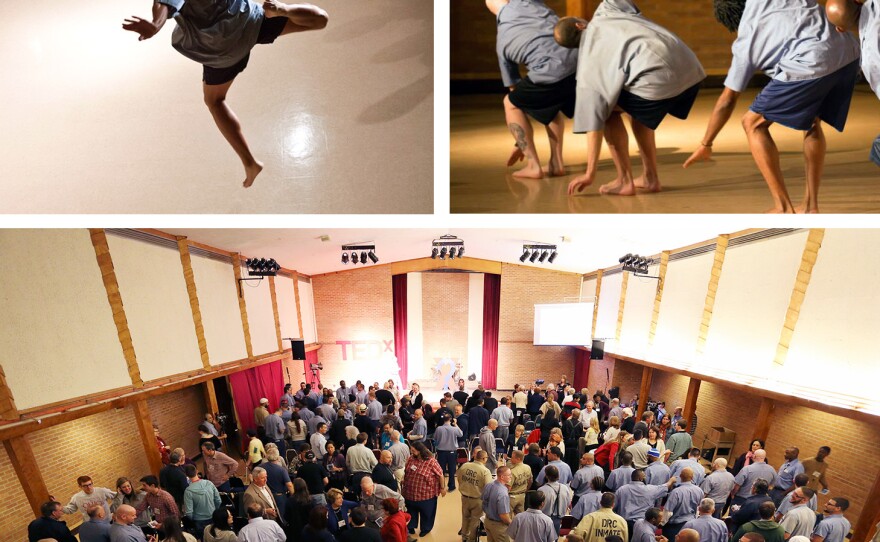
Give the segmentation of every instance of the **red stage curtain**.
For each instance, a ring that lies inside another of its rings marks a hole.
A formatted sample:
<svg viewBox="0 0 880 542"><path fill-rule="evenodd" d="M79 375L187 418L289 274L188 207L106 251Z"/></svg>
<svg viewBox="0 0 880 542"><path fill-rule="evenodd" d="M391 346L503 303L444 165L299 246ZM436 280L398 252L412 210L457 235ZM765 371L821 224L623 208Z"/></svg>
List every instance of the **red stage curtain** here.
<svg viewBox="0 0 880 542"><path fill-rule="evenodd" d="M268 398L271 412L278 406L285 382L282 373L281 361L280 360L229 375L229 382L232 389L236 414L242 428L245 432L250 429L255 430L254 410L259 404L260 398Z"/></svg>
<svg viewBox="0 0 880 542"><path fill-rule="evenodd" d="M498 357L499 324L500 318L500 284L501 276L496 274L484 274L483 335L482 362L482 384L486 390L496 389L497 383Z"/></svg>
<svg viewBox="0 0 880 542"><path fill-rule="evenodd" d="M575 368L573 380L573 385L579 393L581 389L588 387L588 380L590 368L590 351L578 348L575 351Z"/></svg>
<svg viewBox="0 0 880 542"><path fill-rule="evenodd" d="M317 370L314 377L310 368L311 364L318 363L318 350L312 350L310 351L306 351L306 358L303 362L305 378L304 381L309 384L314 388L320 383L320 371Z"/></svg>
<svg viewBox="0 0 880 542"><path fill-rule="evenodd" d="M407 326L407 274L399 274L392 277L393 305L394 347L398 365L402 389L407 389L408 385Z"/></svg>

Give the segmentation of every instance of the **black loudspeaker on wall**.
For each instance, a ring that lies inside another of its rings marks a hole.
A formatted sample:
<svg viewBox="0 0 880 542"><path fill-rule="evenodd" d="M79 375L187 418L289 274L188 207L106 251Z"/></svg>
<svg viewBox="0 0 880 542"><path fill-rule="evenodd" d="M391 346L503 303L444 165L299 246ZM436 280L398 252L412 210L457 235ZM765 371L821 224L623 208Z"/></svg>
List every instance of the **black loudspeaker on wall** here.
<svg viewBox="0 0 880 542"><path fill-rule="evenodd" d="M590 360L600 360L604 358L604 340L592 340L592 346L590 352Z"/></svg>
<svg viewBox="0 0 880 542"><path fill-rule="evenodd" d="M298 339L291 340L292 350L292 360L306 360L305 345L304 340Z"/></svg>

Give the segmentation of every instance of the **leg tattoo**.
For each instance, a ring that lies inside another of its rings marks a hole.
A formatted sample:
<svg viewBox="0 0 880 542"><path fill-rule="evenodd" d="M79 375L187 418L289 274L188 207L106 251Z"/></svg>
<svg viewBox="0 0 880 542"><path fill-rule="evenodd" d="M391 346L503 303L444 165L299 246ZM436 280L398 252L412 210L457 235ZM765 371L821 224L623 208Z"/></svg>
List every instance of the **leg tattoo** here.
<svg viewBox="0 0 880 542"><path fill-rule="evenodd" d="M522 127L515 123L510 123L509 128L515 139L517 148L519 148L523 153L527 149L527 145L526 141L525 132Z"/></svg>

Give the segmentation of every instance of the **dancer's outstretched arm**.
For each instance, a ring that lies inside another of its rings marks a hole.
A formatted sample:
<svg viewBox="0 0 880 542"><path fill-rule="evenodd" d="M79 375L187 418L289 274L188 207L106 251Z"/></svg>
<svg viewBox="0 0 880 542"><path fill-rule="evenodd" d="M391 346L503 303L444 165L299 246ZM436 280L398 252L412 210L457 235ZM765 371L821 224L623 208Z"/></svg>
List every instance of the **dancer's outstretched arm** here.
<svg viewBox="0 0 880 542"><path fill-rule="evenodd" d="M729 120L736 106L740 93L725 87L722 93L717 101L708 125L706 132L700 146L685 162L682 167L687 168L693 163L699 161L705 161L711 159L713 141L721 130Z"/></svg>
<svg viewBox="0 0 880 542"><path fill-rule="evenodd" d="M123 29L134 32L139 33L139 41L143 41L152 37L158 33L164 25L168 17L168 6L155 1L152 8L153 20L149 21L137 16L133 16L123 22Z"/></svg>
<svg viewBox="0 0 880 542"><path fill-rule="evenodd" d="M587 165L585 174L577 177L571 181L568 187L568 195L574 195L578 192L591 185L595 178L603 139L603 131L591 131L587 133Z"/></svg>

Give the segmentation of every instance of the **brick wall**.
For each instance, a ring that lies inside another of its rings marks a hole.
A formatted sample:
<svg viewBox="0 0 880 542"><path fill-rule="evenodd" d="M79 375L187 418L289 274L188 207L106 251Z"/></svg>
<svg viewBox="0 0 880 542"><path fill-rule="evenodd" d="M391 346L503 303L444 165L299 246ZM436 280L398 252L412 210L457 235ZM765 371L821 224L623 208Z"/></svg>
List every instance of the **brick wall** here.
<svg viewBox="0 0 880 542"><path fill-rule="evenodd" d="M672 2L661 0L635 0L638 6L646 17L675 33L695 52L706 70L720 70L726 72L730 64L731 55L730 48L735 36L714 20L713 0L695 0L688 2ZM493 17L485 7L484 2L475 2L468 0L453 0L451 15L451 71L454 79L481 77L501 78L495 51L496 28ZM566 2L559 0L549 0L545 3L561 16L566 14Z"/></svg>
<svg viewBox="0 0 880 542"><path fill-rule="evenodd" d="M0 492L4 499L4 510L0 517L0 541L7 542L27 540L27 525L33 518L33 513L23 490L14 471L5 449L0 452Z"/></svg>
<svg viewBox="0 0 880 542"><path fill-rule="evenodd" d="M42 430L28 435L39 469L50 493L65 505L73 494L79 491L75 478L81 475L91 476L96 485L114 490L117 478L124 476L136 481L150 471L136 425L133 408L127 407L118 411L112 410ZM198 435L195 430L205 409L200 385L147 400L153 421L159 425L163 437L172 447L183 446L188 455L196 452ZM33 519L33 514L5 451L0 456L0 490L7 502L8 507L0 517L0 542L25 540L27 523ZM81 515L77 513L64 517L70 527L81 522Z"/></svg>
<svg viewBox="0 0 880 542"><path fill-rule="evenodd" d="M312 282L317 327L319 335L318 340L322 346L318 353L319 360L324 366L321 377L326 386L344 379L353 383L352 364L373 362L383 353L384 347L382 341L393 341L393 311L392 278L390 266L385 265L326 275L313 277ZM362 344L355 349L350 344L345 351L336 341L376 341Z"/></svg>
<svg viewBox="0 0 880 542"><path fill-rule="evenodd" d="M468 341L468 321L469 273L422 273L422 284L423 374L430 375L436 363L435 358L447 356L465 361L467 357Z"/></svg>
<svg viewBox="0 0 880 542"><path fill-rule="evenodd" d="M574 371L574 349L570 347L534 346L534 305L540 303L553 303L562 302L567 298L576 298L580 293L581 276L551 270L504 263L502 268L500 310L498 368L498 389L511 389L515 383L529 383L540 377L556 383L563 374L573 379Z"/></svg>
<svg viewBox="0 0 880 542"><path fill-rule="evenodd" d="M601 360L590 360L590 369L588 377L588 389L591 395L598 390L607 391L612 385L616 363L614 358L607 356Z"/></svg>

